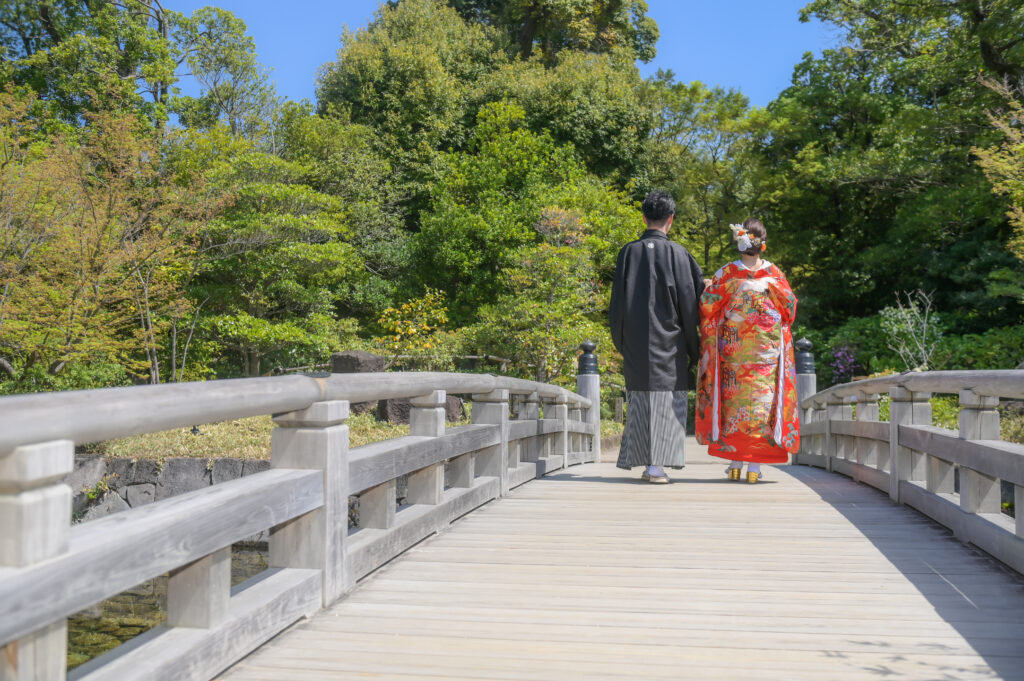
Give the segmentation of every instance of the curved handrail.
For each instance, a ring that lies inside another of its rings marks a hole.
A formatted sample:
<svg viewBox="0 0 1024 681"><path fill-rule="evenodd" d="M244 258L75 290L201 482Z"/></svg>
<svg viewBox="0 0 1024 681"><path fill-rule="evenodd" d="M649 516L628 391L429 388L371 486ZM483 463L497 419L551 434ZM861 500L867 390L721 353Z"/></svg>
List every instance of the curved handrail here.
<svg viewBox="0 0 1024 681"><path fill-rule="evenodd" d="M887 392L894 388L902 388L915 392L956 393L962 390L970 390L979 395L1000 397L1012 399L1024 399L1024 370L984 370L980 371L963 371L905 372L893 375L867 379L833 386L801 400L800 406L806 410L826 401L828 397L852 397L859 393L878 394Z"/></svg>
<svg viewBox="0 0 1024 681"><path fill-rule="evenodd" d="M453 394L484 393L503 389L516 394L536 393L542 398L566 402L580 408L589 408L591 400L558 386L504 376L434 372L387 372L358 374L332 374L324 377L298 376L235 379L11 396L0 398L0 455L21 445L57 439L70 439L78 444L240 418L300 410L322 400L348 400L352 402L418 396L438 389Z"/></svg>
<svg viewBox="0 0 1024 681"><path fill-rule="evenodd" d="M104 654L74 671L77 680L171 678L209 679L296 620L337 600L363 577L452 522L534 478L600 457L599 376L581 373L578 384L587 397L551 384L487 374L413 372L288 376L0 397L0 500L12 511L0 520L0 645L25 640L26 662L59 660L59 665L29 672L30 678L63 679L62 621L74 611L169 570L167 621L133 644ZM271 469L228 482L218 482L178 496L160 499L96 521L71 526L71 490L63 478L74 468L74 444L266 414L273 415L276 426L271 437ZM349 403L411 397L409 435L349 450ZM233 589L230 583L230 545L269 528L269 568ZM444 414L445 394L469 395L473 402L472 425L447 428ZM512 421L509 397L514 394L528 396ZM399 477L407 481L401 508L396 504ZM8 649L9 664L22 664L16 649ZM352 497L357 497L358 518L351 518ZM188 674L179 673L182 659L188 660Z"/></svg>
<svg viewBox="0 0 1024 681"><path fill-rule="evenodd" d="M1024 574L1024 445L1001 440L999 398L1024 399L1024 370L912 372L857 381L829 388L801 400L801 447L793 462L823 467L888 492L892 500L912 507L953 530L956 537L973 544ZM955 393L960 403L956 429L948 429L933 424L931 396L936 393ZM1017 510L1015 519L1001 513L1001 504L1011 487ZM879 397L891 392L888 421L880 421Z"/></svg>

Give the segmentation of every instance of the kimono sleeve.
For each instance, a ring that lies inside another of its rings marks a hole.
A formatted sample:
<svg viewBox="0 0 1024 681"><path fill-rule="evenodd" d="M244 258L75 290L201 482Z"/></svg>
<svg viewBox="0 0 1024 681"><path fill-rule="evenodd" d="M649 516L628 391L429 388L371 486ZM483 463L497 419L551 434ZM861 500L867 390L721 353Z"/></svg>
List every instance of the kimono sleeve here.
<svg viewBox="0 0 1024 681"><path fill-rule="evenodd" d="M778 310L782 316L783 323L790 326L794 322L796 314L797 299L785 276L779 268L773 265L773 277L775 282L770 289L772 297Z"/></svg>
<svg viewBox="0 0 1024 681"><path fill-rule="evenodd" d="M699 302L704 289L702 271L692 255L683 250L676 267L676 288L679 293L677 303L679 316L684 335L691 368L697 365L700 355L700 346L699 337L700 321Z"/></svg>
<svg viewBox="0 0 1024 681"><path fill-rule="evenodd" d="M627 250L625 247L619 251L613 279L608 318L611 338L616 349L621 353L623 348L625 313L624 307L625 291L625 282L627 266L626 260Z"/></svg>

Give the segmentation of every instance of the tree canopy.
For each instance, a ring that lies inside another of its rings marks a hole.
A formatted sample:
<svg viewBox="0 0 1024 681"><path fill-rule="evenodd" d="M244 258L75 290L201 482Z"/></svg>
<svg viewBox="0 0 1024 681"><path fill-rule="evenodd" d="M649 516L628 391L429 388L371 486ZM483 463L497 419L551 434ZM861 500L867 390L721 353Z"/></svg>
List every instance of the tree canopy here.
<svg viewBox="0 0 1024 681"><path fill-rule="evenodd" d="M598 339L609 374L619 366L603 323L616 252L643 229L638 202L652 188L667 188L678 201L672 237L690 249L708 274L735 257L726 225L756 215L768 225L768 256L785 270L801 301L798 332L815 339L823 367L842 364L842 376L903 367L886 338L897 300L927 300L939 311L940 335L930 366L967 368L1012 366L1024 359L1024 204L1021 123L1024 114L1024 7L1015 0L811 0L802 13L839 29L837 45L794 65L792 84L765 108L752 107L743 93L705 82L679 82L670 70L643 79L636 65L653 59L659 32L643 0L395 0L383 2L367 27L342 32L336 58L316 72L316 102L291 102L277 95L241 18L211 6L186 15L156 0L11 0L0 5L0 342L0 393L247 375L323 363L335 349L360 348L381 352L395 366L450 368L455 354L494 354L512 359L512 372L542 380L569 381L577 345L585 337ZM181 94L179 80L188 76L199 86L194 97Z"/></svg>

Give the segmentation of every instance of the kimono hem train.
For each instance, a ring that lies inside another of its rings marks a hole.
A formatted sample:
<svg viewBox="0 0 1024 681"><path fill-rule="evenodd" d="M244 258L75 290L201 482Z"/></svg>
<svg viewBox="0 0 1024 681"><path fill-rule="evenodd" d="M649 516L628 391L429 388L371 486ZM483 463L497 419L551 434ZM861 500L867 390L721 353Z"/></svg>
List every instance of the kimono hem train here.
<svg viewBox="0 0 1024 681"><path fill-rule="evenodd" d="M766 261L754 271L737 261L720 269L701 297L701 351L699 364L696 412L696 435L699 442L708 445L709 454L727 459L760 463L784 463L799 447L794 359L791 331L797 301L784 275L776 266Z"/></svg>

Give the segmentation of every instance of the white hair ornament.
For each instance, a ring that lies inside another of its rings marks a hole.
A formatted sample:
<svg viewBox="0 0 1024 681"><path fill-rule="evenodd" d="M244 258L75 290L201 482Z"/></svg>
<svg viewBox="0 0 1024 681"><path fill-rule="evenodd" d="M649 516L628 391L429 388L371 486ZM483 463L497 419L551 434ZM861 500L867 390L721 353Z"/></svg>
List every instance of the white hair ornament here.
<svg viewBox="0 0 1024 681"><path fill-rule="evenodd" d="M737 248L740 252L744 252L750 249L763 246L763 240L757 237L752 236L741 224L730 224L733 240L736 241Z"/></svg>

